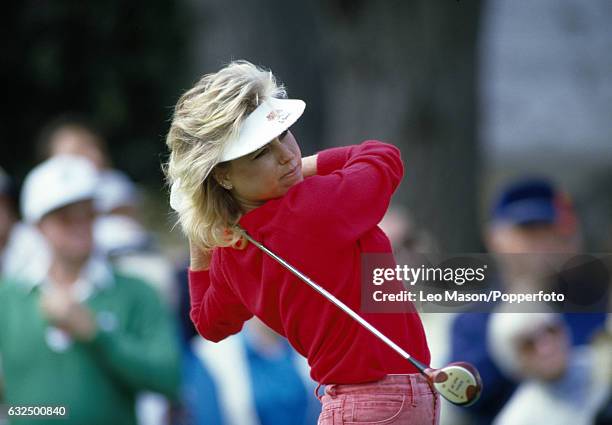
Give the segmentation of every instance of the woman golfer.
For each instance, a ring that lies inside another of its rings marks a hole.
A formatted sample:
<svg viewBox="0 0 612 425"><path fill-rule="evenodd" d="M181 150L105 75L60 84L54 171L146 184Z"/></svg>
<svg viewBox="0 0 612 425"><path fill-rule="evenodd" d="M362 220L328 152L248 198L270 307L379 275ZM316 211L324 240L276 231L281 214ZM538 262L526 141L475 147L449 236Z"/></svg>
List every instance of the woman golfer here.
<svg viewBox="0 0 612 425"><path fill-rule="evenodd" d="M171 204L178 212L180 224L190 240L191 260L189 274L192 320L202 337L216 342L240 331L244 322L254 315L287 339L296 350L308 359L312 378L325 387L319 424L369 423L384 424L434 424L438 422L439 402L427 381L413 366L338 308L303 283L281 265L245 239L242 230L287 261L356 311L360 305L361 253L391 253L390 241L377 225L385 213L391 198L403 175L403 167L398 148L378 141L366 141L357 145L329 149L302 159L299 146L289 128L302 115L305 105L301 100L289 99L272 74L244 61L237 61L213 74L206 75L178 100L167 139L171 155L165 171L172 186ZM416 313L400 314L361 314L373 325L420 361L429 364L430 356L421 321Z"/></svg>

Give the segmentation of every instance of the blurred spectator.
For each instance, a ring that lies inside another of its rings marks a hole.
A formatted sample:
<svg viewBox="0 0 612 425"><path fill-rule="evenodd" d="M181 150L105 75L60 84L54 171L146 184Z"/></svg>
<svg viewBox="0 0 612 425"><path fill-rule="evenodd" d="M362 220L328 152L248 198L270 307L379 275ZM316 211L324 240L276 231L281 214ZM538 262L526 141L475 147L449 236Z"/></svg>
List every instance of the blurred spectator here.
<svg viewBox="0 0 612 425"><path fill-rule="evenodd" d="M111 168L109 159L107 143L100 130L86 117L79 114L74 114L68 113L57 117L47 123L41 131L37 143L37 153L39 161L43 161L50 157L60 154L64 154L80 156L87 158L100 171Z"/></svg>
<svg viewBox="0 0 612 425"><path fill-rule="evenodd" d="M50 157L59 154L68 154L80 156L88 159L99 171L106 170L110 165L107 153L106 143L100 132L86 118L79 115L66 114L55 119L45 126L40 133L37 143L37 153L39 161L44 161ZM26 222L17 224L7 250L3 276L18 280L37 281L43 279L46 274L51 260L50 255L50 249L45 239L39 234L38 227ZM35 257L36 261L31 260Z"/></svg>
<svg viewBox="0 0 612 425"><path fill-rule="evenodd" d="M219 401L219 396L210 372L194 352L195 341L201 339L189 317L190 303L187 272L189 264L185 263L176 269L176 290L178 294L178 305L176 311L181 343L182 359L181 365L182 371L181 396L181 405L175 406L172 423L178 425L194 425L201 424L220 425L224 424Z"/></svg>
<svg viewBox="0 0 612 425"><path fill-rule="evenodd" d="M0 169L0 277L25 277L29 280L37 280L43 278L49 263L49 251L44 240L34 226L17 221L16 200L12 181L4 171ZM37 255L37 261L32 261L32 255Z"/></svg>
<svg viewBox="0 0 612 425"><path fill-rule="evenodd" d="M609 389L609 373L599 361L594 350L587 346L571 347L569 332L561 316L548 311L543 305L536 310L544 312L524 314L513 312L510 304L501 306L498 312L493 313L489 322L488 331L489 350L495 362L507 376L512 376L520 385L494 421L494 425L526 425L530 424L583 425L591 424Z"/></svg>
<svg viewBox="0 0 612 425"><path fill-rule="evenodd" d="M16 216L11 193L11 180L1 167L0 170L0 276L5 267L5 249L9 241L10 236L16 220ZM1 355L0 357L0 412L3 411L3 406L4 392L2 382L2 372ZM4 424L6 419L4 418L2 413L0 413L0 424Z"/></svg>
<svg viewBox="0 0 612 425"><path fill-rule="evenodd" d="M499 262L500 274L497 283L507 291L518 291L545 287L551 284L550 278L555 276L547 261L542 261L548 254L577 252L581 249L580 232L575 214L568 198L545 179L523 179L505 187L493 205L490 222L486 229L485 241L489 252L496 255ZM514 380L504 374L492 360L487 347L487 328L490 317L489 313L468 312L457 315L452 327L451 360L463 360L473 363L478 369L482 377L485 390L477 403L467 409L472 417L471 421L476 424L490 424L512 394L516 386ZM563 318L570 330L573 345L587 344L597 330L602 328L606 318L605 313L591 314L565 313Z"/></svg>
<svg viewBox="0 0 612 425"><path fill-rule="evenodd" d="M155 244L153 238L140 222L139 211L142 199L138 188L125 173L112 168L112 162L109 155L106 140L100 130L86 117L75 114L65 114L51 121L41 132L38 142L39 156L43 159L57 155L70 154L86 158L100 171L99 183L96 189L95 206L98 214L94 224L94 240L97 253L105 256L116 269L124 274L137 277L150 284L156 289L164 301L174 309L177 302L175 291L173 266L161 253ZM138 397L137 410L140 425L156 425L160 423L163 416L167 416L169 409L168 403L156 394L144 393Z"/></svg>
<svg viewBox="0 0 612 425"><path fill-rule="evenodd" d="M547 288L550 284L549 279L554 278L556 271L554 260L566 257L550 254L575 254L580 252L582 247L582 237L575 213L568 195L556 188L547 180L534 178L521 180L509 185L501 194L493 207L491 223L486 231L485 238L489 252L497 254L505 288L511 291L522 291Z"/></svg>
<svg viewBox="0 0 612 425"><path fill-rule="evenodd" d="M37 227L47 242L52 255L50 265L43 279L6 283L0 286L0 353L2 357L7 402L14 406L49 405L67 406L69 417L61 423L88 424L136 424L135 401L137 393L144 390L155 391L176 399L179 382L179 357L173 323L165 307L151 288L140 281L117 273L102 257L95 255L92 229L95 214L93 202L99 175L89 162L79 157L60 155L41 163L27 176L22 193L22 209L24 220Z"/></svg>
<svg viewBox="0 0 612 425"><path fill-rule="evenodd" d="M41 132L38 142L38 154L42 160L60 154L70 154L84 157L93 163L100 172L99 184L96 190L95 204L98 214L94 227L94 237L96 248L101 254L108 256L113 265L126 274L134 275L153 285L170 305L175 306L178 298L174 290L174 269L157 247L151 234L145 229L140 220L141 195L137 187L125 173L112 168L112 162L109 156L106 141L100 130L85 117L75 114L65 114L51 121Z"/></svg>
<svg viewBox="0 0 612 425"><path fill-rule="evenodd" d="M114 170L107 170L101 173L100 180L96 193L96 206L99 214L94 225L94 238L97 250L108 257L112 264L124 273L136 276L153 285L160 295L171 307L176 308L178 303L178 294L176 290L174 266L160 251L153 236L141 223L138 218L140 206L140 197L136 188L132 181L123 174Z"/></svg>
<svg viewBox="0 0 612 425"><path fill-rule="evenodd" d="M172 264L165 258L157 247L151 234L144 228L139 219L141 196L136 186L125 173L112 168L112 162L109 156L106 141L101 131L87 117L76 114L64 114L50 121L40 133L37 143L37 153L41 161L57 155L73 155L85 158L95 166L99 173L99 178L94 203L97 214L94 226L94 241L97 254L105 256L114 267L123 274L136 277L153 286L167 303L174 308L177 303L174 280L174 270ZM9 251L6 275L21 280L39 280L43 278L50 263L49 248L35 226L23 224L18 225ZM169 409L168 403L155 394L145 393L138 398L138 415L140 425L158 425ZM39 259L34 262L30 261L34 255Z"/></svg>
<svg viewBox="0 0 612 425"><path fill-rule="evenodd" d="M99 185L96 192L96 205L99 215L94 226L94 236L97 249L106 256L119 257L123 254L145 250L152 244L152 238L136 218L139 205L139 195L133 182L123 174L114 170L101 172Z"/></svg>
<svg viewBox="0 0 612 425"><path fill-rule="evenodd" d="M607 425L612 424L612 338L612 314L609 314L605 331L598 335L593 344L594 349L598 357L598 364L601 365L602 374L609 382L607 399L602 405L597 414L593 425Z"/></svg>
<svg viewBox="0 0 612 425"><path fill-rule="evenodd" d="M285 340L257 319L253 319L247 322L243 331L218 343L212 343L197 336L193 342L195 352L211 375L218 393L224 425L304 425L316 423L320 410L320 404L313 394L316 384L309 378L309 369L305 359L297 354Z"/></svg>
<svg viewBox="0 0 612 425"><path fill-rule="evenodd" d="M0 276L5 268L5 249L8 245L12 230L16 221L16 214L14 206L14 200L11 194L11 180L1 167L0 169Z"/></svg>
<svg viewBox="0 0 612 425"><path fill-rule="evenodd" d="M189 261L185 261L177 267L176 276L176 281L179 300L179 305L177 311L179 321L180 333L184 347L190 347L191 342L194 337L200 337L194 326L190 318L190 311L191 307L190 302L188 280L188 275L187 271L189 267Z"/></svg>
<svg viewBox="0 0 612 425"><path fill-rule="evenodd" d="M415 253L425 254L438 252L439 248L431 233L421 227L417 227L412 216L408 210L398 205L393 205L388 209L379 225L389 239L393 248L394 255L398 263L408 263L411 255Z"/></svg>

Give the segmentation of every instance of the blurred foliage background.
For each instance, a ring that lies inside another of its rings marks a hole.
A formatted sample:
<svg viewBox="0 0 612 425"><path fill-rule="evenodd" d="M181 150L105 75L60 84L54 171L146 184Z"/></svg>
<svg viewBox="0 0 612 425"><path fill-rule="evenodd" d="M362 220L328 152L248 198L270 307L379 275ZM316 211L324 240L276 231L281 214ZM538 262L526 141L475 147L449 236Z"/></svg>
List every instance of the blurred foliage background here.
<svg viewBox="0 0 612 425"><path fill-rule="evenodd" d="M34 142L41 127L50 119L67 111L88 114L108 138L114 163L140 181L155 185L160 175L159 168L160 142L166 130L171 108L182 88L188 84L191 73L188 55L192 22L188 6L179 2L162 0L142 1L83 1L59 0L49 1L28 0L5 3L4 10L6 36L2 38L3 65L0 69L6 88L2 109L2 166L20 178L34 162Z"/></svg>

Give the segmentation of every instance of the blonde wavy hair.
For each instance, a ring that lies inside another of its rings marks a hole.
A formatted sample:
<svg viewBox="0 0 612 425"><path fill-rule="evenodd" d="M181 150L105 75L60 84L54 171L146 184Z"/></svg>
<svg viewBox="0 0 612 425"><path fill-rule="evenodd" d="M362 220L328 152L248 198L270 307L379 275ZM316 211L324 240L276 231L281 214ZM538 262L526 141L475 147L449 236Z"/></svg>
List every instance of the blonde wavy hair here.
<svg viewBox="0 0 612 425"><path fill-rule="evenodd" d="M213 176L212 170L216 167L226 167L228 163L219 163L219 159L228 141L238 136L241 125L246 118L260 103L269 98L287 97L283 86L278 84L272 72L258 67L247 61L241 60L232 62L217 72L205 75L190 89L183 94L176 104L171 125L165 141L171 153L163 168L169 186L177 182L184 204L178 213L178 221L187 237L201 247L207 249L230 246L244 247L246 241L236 225L242 214L240 206L229 190L222 187Z"/></svg>

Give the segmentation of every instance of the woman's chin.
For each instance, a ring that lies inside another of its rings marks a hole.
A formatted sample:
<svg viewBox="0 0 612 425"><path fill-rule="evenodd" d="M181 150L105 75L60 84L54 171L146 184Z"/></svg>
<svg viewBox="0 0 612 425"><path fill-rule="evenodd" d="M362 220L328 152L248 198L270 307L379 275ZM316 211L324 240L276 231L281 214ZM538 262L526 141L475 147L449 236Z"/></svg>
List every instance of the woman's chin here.
<svg viewBox="0 0 612 425"><path fill-rule="evenodd" d="M281 178L279 182L279 187L286 189L288 189L303 180L303 176L300 170L294 174Z"/></svg>

